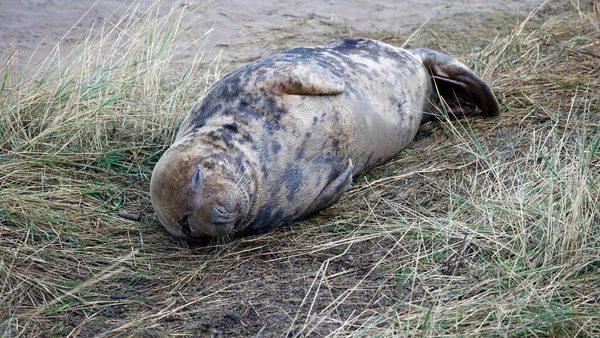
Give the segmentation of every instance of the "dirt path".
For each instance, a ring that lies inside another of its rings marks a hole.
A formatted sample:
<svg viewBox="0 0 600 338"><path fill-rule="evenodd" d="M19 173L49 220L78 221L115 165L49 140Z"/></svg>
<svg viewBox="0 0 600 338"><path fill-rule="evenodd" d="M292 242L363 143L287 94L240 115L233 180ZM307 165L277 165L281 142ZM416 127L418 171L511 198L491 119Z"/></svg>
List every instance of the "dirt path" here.
<svg viewBox="0 0 600 338"><path fill-rule="evenodd" d="M283 46L320 42L326 34L355 35L359 32L372 31L406 32L428 21L433 22L458 13L468 13L475 14L489 12L526 12L544 1L534 0L493 2L482 0L449 1L445 0L410 0L406 1L382 0L376 2L361 0L317 0L302 1L268 0L258 2L253 0L217 0L209 2L185 3L191 6L201 6L200 11L205 13L189 27L191 31L190 37L201 36L213 27L208 44L205 49L207 59L211 59L221 51L224 62L243 62L263 56L275 49L271 42L285 40ZM68 50L95 25L100 25L104 20L115 22L128 8L137 7L138 12L146 10L155 1L93 0L72 1L68 0L2 0L0 4L0 56L4 55L15 46L19 52L19 59L23 60L35 49L34 62L40 62L60 40L61 51ZM160 11L163 15L177 2L170 0L161 3Z"/></svg>

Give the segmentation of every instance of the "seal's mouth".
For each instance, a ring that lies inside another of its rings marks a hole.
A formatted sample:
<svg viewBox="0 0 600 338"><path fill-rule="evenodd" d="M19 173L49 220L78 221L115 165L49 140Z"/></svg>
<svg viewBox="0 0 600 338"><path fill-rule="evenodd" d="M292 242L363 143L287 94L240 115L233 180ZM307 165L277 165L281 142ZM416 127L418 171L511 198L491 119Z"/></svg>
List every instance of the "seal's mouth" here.
<svg viewBox="0 0 600 338"><path fill-rule="evenodd" d="M184 216L178 223L181 228L183 233L187 236L189 237L193 237L192 235L190 226L189 221L189 216L188 214L184 214Z"/></svg>
<svg viewBox="0 0 600 338"><path fill-rule="evenodd" d="M200 232L200 233L192 231L192 223L188 214L185 214L182 219L178 223L182 232L186 237L188 239L199 242L206 242L213 238L226 238L232 233L237 217L237 213L223 212L222 207L216 206L213 209L212 226L211 228L213 233L209 234Z"/></svg>

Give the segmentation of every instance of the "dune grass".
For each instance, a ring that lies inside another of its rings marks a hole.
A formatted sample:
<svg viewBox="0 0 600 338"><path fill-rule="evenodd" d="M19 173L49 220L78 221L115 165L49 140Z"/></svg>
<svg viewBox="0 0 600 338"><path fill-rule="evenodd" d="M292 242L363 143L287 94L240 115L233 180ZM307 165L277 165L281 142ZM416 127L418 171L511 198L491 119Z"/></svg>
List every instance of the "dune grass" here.
<svg viewBox="0 0 600 338"><path fill-rule="evenodd" d="M501 101L502 118L496 121L472 120L433 123L423 126L414 144L387 164L360 176L340 203L314 217L264 235L239 239L217 246L191 246L170 236L153 215L147 191L152 167L171 142L179 122L202 92L221 74L217 63L201 67L201 48L196 56L175 65L182 49L185 17L194 13L183 7L159 18L154 7L143 15L130 14L117 23L96 28L70 56L51 55L41 67L16 65L10 56L0 67L0 331L5 337L64 336L163 336L171 334L210 336L352 336L375 337L408 336L600 336L600 14L571 9L548 17L532 27L522 21L476 54L461 58L489 82ZM432 43L425 32L415 34L410 44ZM141 216L138 223L117 216L121 211Z"/></svg>

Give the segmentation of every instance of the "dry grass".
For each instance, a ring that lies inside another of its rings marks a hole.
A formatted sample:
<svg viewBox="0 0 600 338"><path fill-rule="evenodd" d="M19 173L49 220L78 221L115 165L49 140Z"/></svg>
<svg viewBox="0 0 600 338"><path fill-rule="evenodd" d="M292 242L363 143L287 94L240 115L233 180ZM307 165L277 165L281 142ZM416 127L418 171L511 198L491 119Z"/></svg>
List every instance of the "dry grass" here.
<svg viewBox="0 0 600 338"><path fill-rule="evenodd" d="M187 61L190 68L174 77L170 69L182 46L177 39L185 11L175 11L165 18L131 15L115 26L98 27L74 54L62 60L52 55L41 69L19 68L9 60L0 66L0 324L2 336L163 336L171 334L210 336L457 336L600 336L600 108L600 13L555 13L542 24L517 26L466 61L488 80L501 100L503 116L499 121L467 120L424 125L415 143L391 162L361 176L341 202L317 216L261 236L238 239L222 246L192 247L171 237L152 215L147 192L151 170L192 103L218 75L219 68L198 69L199 58ZM141 222L130 222L115 215L123 211L143 214Z"/></svg>

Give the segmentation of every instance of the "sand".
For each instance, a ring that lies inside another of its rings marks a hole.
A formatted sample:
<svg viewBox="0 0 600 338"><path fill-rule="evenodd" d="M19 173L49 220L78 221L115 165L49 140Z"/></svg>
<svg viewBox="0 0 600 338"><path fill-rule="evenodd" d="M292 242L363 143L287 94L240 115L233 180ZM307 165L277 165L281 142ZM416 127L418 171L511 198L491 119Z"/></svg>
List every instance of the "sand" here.
<svg viewBox="0 0 600 338"><path fill-rule="evenodd" d="M364 0L317 0L295 1L273 0L256 1L252 0L217 0L209 2L179 2L170 0L160 3L160 14L164 15L174 5L198 9L201 14L185 28L191 30L187 37L191 42L212 29L208 42L203 46L206 60L210 60L220 53L225 62L246 62L266 55L281 48L281 44L275 45L270 42L285 40L283 47L322 41L322 36L358 35L362 32L373 31L405 32L459 13L484 13L489 12L526 13L544 1L538 0L492 2L483 0L450 1L446 0L397 1L393 0L370 1ZM40 62L58 45L62 54L68 52L93 26L97 27L103 23L114 23L129 9L135 8L140 12L147 10L154 1L150 0L133 1L113 0L1 0L0 5L0 56L5 56L16 48L19 61L31 57L34 64Z"/></svg>

